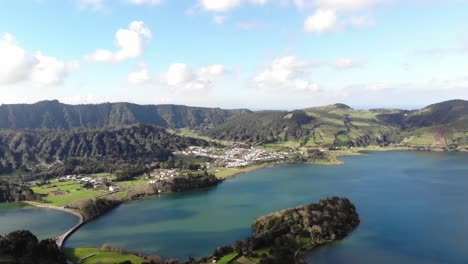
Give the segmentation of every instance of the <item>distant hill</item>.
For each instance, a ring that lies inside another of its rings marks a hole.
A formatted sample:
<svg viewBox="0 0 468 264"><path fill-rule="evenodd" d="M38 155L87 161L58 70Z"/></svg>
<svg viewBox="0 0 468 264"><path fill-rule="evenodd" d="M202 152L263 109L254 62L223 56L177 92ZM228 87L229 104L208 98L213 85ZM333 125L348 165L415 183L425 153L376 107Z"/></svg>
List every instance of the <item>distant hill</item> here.
<svg viewBox="0 0 468 264"><path fill-rule="evenodd" d="M374 145L386 146L398 144L403 146L442 149L449 148L456 149L460 146L468 146L468 101L460 100L453 100L435 104L416 110L384 109L356 110L345 104L336 104L291 111L252 111L244 109L230 110L215 108L192 107L179 105L140 105L128 103L107 103L92 105L69 105L53 101L43 101L33 104L0 105L0 129L18 130L31 129L57 129L68 130L78 128L94 129L139 124L155 125L178 131L184 129L216 139L222 140L247 142L257 144L266 144L273 143L277 145L317 147L352 147Z"/></svg>
<svg viewBox="0 0 468 264"><path fill-rule="evenodd" d="M218 139L264 143L294 141L306 146L360 146L373 144L378 145L383 145L398 141L398 128L391 125L386 125L377 119L377 113L371 111L355 110L343 104L338 104L329 106L309 108L302 110L297 110L289 112L283 111L271 111L255 112L239 116L230 120L223 124L208 131L207 135Z"/></svg>
<svg viewBox="0 0 468 264"><path fill-rule="evenodd" d="M52 101L43 101L32 104L4 104L0 106L0 128L5 129L37 129L41 128L56 129L87 128L98 128L112 126L127 125L141 123L161 126L168 128L181 128L185 127L193 129L216 126L244 113L251 112L243 109L235 110L225 110L217 108L211 108L193 107L178 105L140 105L128 103L107 103L91 105L71 105L63 104L56 100Z"/></svg>

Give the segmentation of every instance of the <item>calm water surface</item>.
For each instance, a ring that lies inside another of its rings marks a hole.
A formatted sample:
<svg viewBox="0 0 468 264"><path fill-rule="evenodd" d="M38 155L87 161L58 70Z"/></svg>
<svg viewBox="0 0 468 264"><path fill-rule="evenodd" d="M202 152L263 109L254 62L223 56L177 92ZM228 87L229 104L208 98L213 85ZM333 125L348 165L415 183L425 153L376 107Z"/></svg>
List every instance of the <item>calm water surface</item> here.
<svg viewBox="0 0 468 264"><path fill-rule="evenodd" d="M363 156L345 157L343 166L288 165L254 171L226 181L217 187L210 190L156 198L123 205L81 228L67 242L66 247L100 246L104 243L185 260L189 256L210 255L216 246L230 244L251 234L250 225L255 217L289 207L316 201L324 197L337 195L348 197L356 205L362 222L358 229L343 241L319 248L307 256L308 263L468 263L468 155L459 153L384 152Z"/></svg>
<svg viewBox="0 0 468 264"><path fill-rule="evenodd" d="M9 204L0 204L0 236L16 230L22 230L20 229L30 230L40 239L50 238L59 235L75 224L79 220L74 216L67 213L51 209L37 208L18 203L11 203Z"/></svg>

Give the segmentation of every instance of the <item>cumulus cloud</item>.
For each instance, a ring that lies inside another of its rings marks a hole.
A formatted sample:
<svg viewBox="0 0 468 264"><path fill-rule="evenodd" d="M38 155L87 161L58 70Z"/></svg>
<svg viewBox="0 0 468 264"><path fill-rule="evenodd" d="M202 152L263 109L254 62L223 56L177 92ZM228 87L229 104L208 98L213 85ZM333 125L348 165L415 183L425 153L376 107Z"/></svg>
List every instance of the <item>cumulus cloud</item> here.
<svg viewBox="0 0 468 264"><path fill-rule="evenodd" d="M202 8L209 11L224 12L237 7L242 3L242 0L200 0L200 4Z"/></svg>
<svg viewBox="0 0 468 264"><path fill-rule="evenodd" d="M162 79L162 83L170 88L175 91L201 91L206 90L212 88L222 75L226 74L227 71L224 65L218 64L211 65L200 68L196 70L191 69L187 64L179 63L175 63L170 66L167 72L163 75Z"/></svg>
<svg viewBox="0 0 468 264"><path fill-rule="evenodd" d="M23 48L19 46L13 35L6 33L0 40L0 69L0 84L14 84L20 82L29 82L34 85L39 86L52 86L61 84L68 74L79 67L78 61L66 62L61 61L56 58L43 55L40 51L36 52L34 56L29 55Z"/></svg>
<svg viewBox="0 0 468 264"><path fill-rule="evenodd" d="M253 78L254 85L259 88L269 88L286 89L292 91L318 91L319 89L318 85L314 82L310 81L308 77L310 69L317 66L317 64L300 60L300 59L294 56L285 56L276 59L262 71Z"/></svg>
<svg viewBox="0 0 468 264"><path fill-rule="evenodd" d="M127 77L127 81L129 84L136 85L140 85L149 83L151 80L151 79L147 65L142 63L142 64L139 65L139 70L134 72L129 73Z"/></svg>
<svg viewBox="0 0 468 264"><path fill-rule="evenodd" d="M330 9L318 9L315 13L308 17L306 19L304 23L304 30L308 32L322 33L323 32L330 31L336 29L338 25L337 16L335 11Z"/></svg>
<svg viewBox="0 0 468 264"><path fill-rule="evenodd" d="M356 11L365 9L370 7L376 3L376 0L315 0L315 4L321 8L334 9L332 10L343 11Z"/></svg>
<svg viewBox="0 0 468 264"><path fill-rule="evenodd" d="M96 50L93 54L85 55L85 59L91 61L112 63L119 62L130 59L138 57L142 55L145 44L145 40L152 38L152 34L149 28L145 26L144 21L134 21L129 24L128 29L119 29L115 35L115 39L118 50L114 52L109 50L101 49Z"/></svg>
<svg viewBox="0 0 468 264"><path fill-rule="evenodd" d="M199 4L201 8L208 11L221 12L225 12L233 9L236 8L245 3L249 3L259 5L263 5L269 2L267 1L269 0L199 0Z"/></svg>
<svg viewBox="0 0 468 264"><path fill-rule="evenodd" d="M342 70L356 68L362 67L367 63L364 61L358 61L348 58L340 58L336 60L334 65L336 69L338 69Z"/></svg>

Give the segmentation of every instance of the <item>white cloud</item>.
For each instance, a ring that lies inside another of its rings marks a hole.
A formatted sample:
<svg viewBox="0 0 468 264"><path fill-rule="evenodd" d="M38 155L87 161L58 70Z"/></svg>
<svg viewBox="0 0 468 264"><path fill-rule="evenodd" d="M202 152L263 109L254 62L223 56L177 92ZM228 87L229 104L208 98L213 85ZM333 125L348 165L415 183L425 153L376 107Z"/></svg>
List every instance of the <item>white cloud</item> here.
<svg viewBox="0 0 468 264"><path fill-rule="evenodd" d="M35 56L30 56L25 50L18 45L13 35L6 33L0 40L0 69L0 84L14 84L20 82L29 82L33 85L38 86L52 86L61 84L68 74L79 67L78 62L63 62L53 57L43 55L41 52L36 52Z"/></svg>
<svg viewBox="0 0 468 264"><path fill-rule="evenodd" d="M0 83L6 83L6 84L18 82L27 79L32 69L37 62L31 57L27 53L24 49L17 45L16 41L13 35L6 33L0 40Z"/></svg>
<svg viewBox="0 0 468 264"><path fill-rule="evenodd" d="M157 5L161 3L161 0L127 0L127 2L132 4L139 5L146 5L144 4L151 5Z"/></svg>
<svg viewBox="0 0 468 264"><path fill-rule="evenodd" d="M209 11L224 12L237 7L242 3L242 0L200 0L200 4L202 8Z"/></svg>
<svg viewBox="0 0 468 264"><path fill-rule="evenodd" d="M270 1L268 0L252 0L250 1L254 4L260 5L264 5L268 3Z"/></svg>
<svg viewBox="0 0 468 264"><path fill-rule="evenodd" d="M348 58L340 58L336 60L335 65L334 65L336 69L340 69L341 70L355 68L363 67L366 63L365 61L356 61L352 59Z"/></svg>
<svg viewBox="0 0 468 264"><path fill-rule="evenodd" d="M127 29L120 29L116 32L115 36L116 44L119 49L117 51L113 52L109 50L101 49L96 50L93 54L85 55L85 59L90 61L103 62L119 62L130 59L138 57L142 55L145 44L145 39L151 39L152 34L149 28L145 26L143 21L132 21Z"/></svg>
<svg viewBox="0 0 468 264"><path fill-rule="evenodd" d="M233 9L236 8L245 3L249 3L257 5L263 5L267 4L270 0L199 0L199 4L201 8L208 11L221 12L225 12Z"/></svg>
<svg viewBox="0 0 468 264"><path fill-rule="evenodd" d="M194 71L188 65L181 63L176 63L171 65L168 70L163 76L162 83L168 86L175 91L199 91L206 90L213 87L213 86L218 79L227 72L225 66L220 64L216 64L200 68Z"/></svg>
<svg viewBox="0 0 468 264"><path fill-rule="evenodd" d="M148 68L146 64L140 64L139 66L139 70L134 72L129 73L127 77L127 81L129 84L136 85L140 85L148 83L152 80L151 79Z"/></svg>
<svg viewBox="0 0 468 264"><path fill-rule="evenodd" d="M219 25L223 24L224 23L226 18L225 16L221 16L217 15L218 16L214 16L213 19L214 23L218 24Z"/></svg>
<svg viewBox="0 0 468 264"><path fill-rule="evenodd" d="M30 78L33 84L40 86L52 86L61 84L66 76L71 72L77 69L79 66L78 62L63 62L53 57L43 55L41 52L37 52L35 56L37 63L33 68L31 73Z"/></svg>
<svg viewBox="0 0 468 264"><path fill-rule="evenodd" d="M305 22L304 23L304 30L308 32L314 32L319 33L334 30L338 25L337 16L334 10L328 9L318 9L314 14L306 18Z"/></svg>
<svg viewBox="0 0 468 264"><path fill-rule="evenodd" d="M377 0L315 0L315 4L321 8L337 10L338 11L356 11L365 9L370 7L375 4Z"/></svg>
<svg viewBox="0 0 468 264"><path fill-rule="evenodd" d="M284 56L286 57L281 57L274 60L271 65L267 66L263 71L256 75L253 79L254 86L261 88L271 88L284 89L292 91L318 91L319 89L317 84L308 79L309 71L312 67L317 66L317 64L303 61L294 56Z"/></svg>

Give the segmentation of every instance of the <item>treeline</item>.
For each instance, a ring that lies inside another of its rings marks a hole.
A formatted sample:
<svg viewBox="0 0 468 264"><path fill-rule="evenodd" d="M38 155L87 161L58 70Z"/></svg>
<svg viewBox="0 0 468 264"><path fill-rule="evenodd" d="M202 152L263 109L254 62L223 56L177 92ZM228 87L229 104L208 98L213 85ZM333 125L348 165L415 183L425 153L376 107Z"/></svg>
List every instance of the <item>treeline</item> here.
<svg viewBox="0 0 468 264"><path fill-rule="evenodd" d="M28 187L24 185L3 180L0 179L0 203L3 202L15 202L27 200L34 200L37 198L33 191Z"/></svg>
<svg viewBox="0 0 468 264"><path fill-rule="evenodd" d="M10 173L16 169L31 170L37 165L41 165L47 169L68 171L67 169L74 168L85 163L86 167L95 166L94 171L105 169L103 162L108 161L114 163L124 160L148 159L165 161L172 155L172 151L182 149L192 145L207 146L208 142L198 139L182 137L168 133L164 128L148 125L135 125L131 126L105 129L83 130L27 130L19 132L8 130L0 131L0 173ZM54 164L61 165L54 169ZM33 170L34 174L41 171Z"/></svg>
<svg viewBox="0 0 468 264"><path fill-rule="evenodd" d="M179 192L197 189L210 187L218 184L223 181L215 176L215 175L207 173L205 170L203 174L194 174L190 173L185 176L175 177L172 182L171 187L170 186L172 192Z"/></svg>
<svg viewBox="0 0 468 264"><path fill-rule="evenodd" d="M64 254L59 249L54 241L50 239L39 241L36 236L29 231L22 230L18 231L12 232L4 236L0 236L0 263L30 264L66 264L67 262Z"/></svg>
<svg viewBox="0 0 468 264"><path fill-rule="evenodd" d="M192 107L180 105L140 105L129 103L109 103L81 105L71 105L63 104L56 100L51 101L41 101L34 104L4 104L0 106L0 128L7 129L45 129L99 128L103 127L129 125L141 123L162 126L168 128L181 128L185 127L194 128L212 127L220 124L236 116L250 111L246 110L227 110L216 108Z"/></svg>
<svg viewBox="0 0 468 264"><path fill-rule="evenodd" d="M77 208L75 208L79 210L85 214L87 220L90 220L98 217L99 216L104 214L117 206L122 203L120 201L103 198L98 198L94 199L89 199L78 203Z"/></svg>
<svg viewBox="0 0 468 264"><path fill-rule="evenodd" d="M236 242L232 246L219 247L214 251L212 258L202 258L197 263L206 263L219 259L223 256L232 252L236 252L240 256L244 256L254 258L260 258L260 264L273 264L296 263L301 248L327 243L336 240L344 238L347 234L356 228L360 221L354 205L347 198L331 197L318 202L285 210L258 218L252 223L253 236ZM268 248L268 254L264 253L260 255L255 250Z"/></svg>
<svg viewBox="0 0 468 264"><path fill-rule="evenodd" d="M374 145L386 145L399 140L398 129L382 124L378 127L378 123L361 126L357 126L352 123L349 117L329 114L326 112L320 112L321 117L316 118L301 110L291 111L293 112L279 111L263 111L246 114L230 120L223 124L214 128L204 132L207 136L221 140L238 141L259 144L263 144L288 141L294 141L304 145L310 142L327 147L334 147L345 146L352 147Z"/></svg>
<svg viewBox="0 0 468 264"><path fill-rule="evenodd" d="M296 114L299 119L287 118L283 118L289 113L284 111L261 111L240 116L224 124L209 130L205 133L209 136L217 139L235 141L258 143L262 144L280 141L297 140L305 137L309 134L309 130L301 126L304 122L308 122L312 120L311 118L305 118L303 114ZM294 111L298 113L303 111Z"/></svg>

